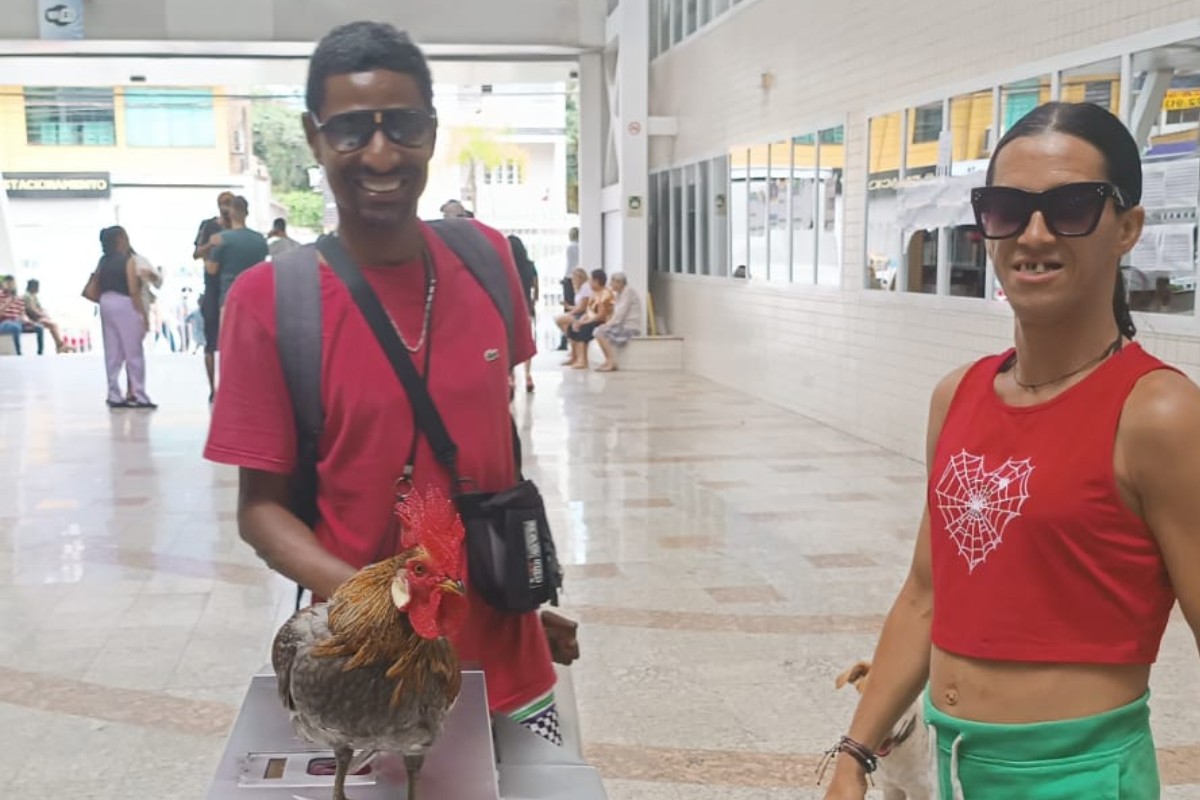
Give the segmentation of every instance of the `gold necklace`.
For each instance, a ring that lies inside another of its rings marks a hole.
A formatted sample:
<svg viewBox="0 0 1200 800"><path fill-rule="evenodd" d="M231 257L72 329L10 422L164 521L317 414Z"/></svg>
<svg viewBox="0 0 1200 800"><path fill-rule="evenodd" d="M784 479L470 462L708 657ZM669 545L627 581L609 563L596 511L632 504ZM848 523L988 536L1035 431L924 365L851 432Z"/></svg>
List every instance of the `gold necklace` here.
<svg viewBox="0 0 1200 800"><path fill-rule="evenodd" d="M1034 391L1066 380L1100 363L1107 358L1119 352L1122 346L1123 334L1119 333L1117 338L1100 354L1077 368L1050 380L1032 384L1022 382L1017 375L1018 356L1014 351L1011 363L1012 377L1017 386L1026 391Z"/></svg>

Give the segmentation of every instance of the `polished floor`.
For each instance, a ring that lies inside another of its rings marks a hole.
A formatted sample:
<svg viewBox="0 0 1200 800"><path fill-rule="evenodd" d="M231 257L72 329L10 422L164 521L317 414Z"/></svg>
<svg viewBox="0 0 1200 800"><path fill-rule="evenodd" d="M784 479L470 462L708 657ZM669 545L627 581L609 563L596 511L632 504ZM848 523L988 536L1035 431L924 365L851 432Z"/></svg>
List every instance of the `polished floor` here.
<svg viewBox="0 0 1200 800"><path fill-rule="evenodd" d="M819 752L843 730L855 697L833 689L834 675L869 653L882 618L906 568L922 497L922 466L789 412L684 374L562 373L552 352L536 363L537 393L518 397L514 410L527 442L527 470L543 487L568 573L564 612L581 619L584 656L574 669L587 755L602 771L613 800L771 800L819 798L814 771ZM0 767L6 798L201 800L249 675L266 662L268 642L290 599L288 585L268 573L238 538L234 524L235 473L199 458L208 417L201 361L194 357L161 355L150 362L150 392L163 407L157 413L108 411L103 404L102 362L95 356L0 358ZM1170 626L1154 682L1155 726L1169 798L1200 798L1200 710L1196 644L1179 619Z"/></svg>

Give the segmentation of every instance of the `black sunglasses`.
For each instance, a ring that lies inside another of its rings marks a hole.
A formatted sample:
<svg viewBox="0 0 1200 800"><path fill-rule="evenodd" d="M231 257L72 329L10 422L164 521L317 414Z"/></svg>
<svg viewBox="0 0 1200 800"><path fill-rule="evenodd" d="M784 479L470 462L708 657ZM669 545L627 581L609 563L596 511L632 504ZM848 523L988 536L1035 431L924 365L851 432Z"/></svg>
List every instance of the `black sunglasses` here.
<svg viewBox="0 0 1200 800"><path fill-rule="evenodd" d="M388 140L397 145L412 148L424 147L432 143L437 127L437 118L435 112L417 108L391 108L387 109L353 111L335 115L324 121L314 119L317 128L322 134L331 148L340 153L350 153L366 147L378 130L382 129Z"/></svg>
<svg viewBox="0 0 1200 800"><path fill-rule="evenodd" d="M1005 239L1017 236L1024 231L1035 211L1040 211L1050 231L1060 237L1084 237L1094 232L1101 218L1108 198L1112 197L1118 209L1128 209L1130 205L1122 191L1112 184L1101 182L1080 182L1059 186L1039 193L1029 192L1011 187L995 186L978 187L971 191L971 200L977 224L986 239Z"/></svg>

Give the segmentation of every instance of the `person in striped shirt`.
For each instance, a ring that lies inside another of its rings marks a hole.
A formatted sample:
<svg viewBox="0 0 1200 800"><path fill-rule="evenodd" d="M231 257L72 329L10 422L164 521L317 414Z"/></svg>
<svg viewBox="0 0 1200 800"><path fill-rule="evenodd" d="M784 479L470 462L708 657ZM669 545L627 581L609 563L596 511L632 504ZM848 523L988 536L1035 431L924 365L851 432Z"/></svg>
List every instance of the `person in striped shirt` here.
<svg viewBox="0 0 1200 800"><path fill-rule="evenodd" d="M21 335L27 325L32 327L37 339L38 355L42 354L44 349L44 331L42 327L33 324L27 315L24 302L17 293L15 277L8 275L0 282L0 334L8 334L12 336L16 354L21 355Z"/></svg>

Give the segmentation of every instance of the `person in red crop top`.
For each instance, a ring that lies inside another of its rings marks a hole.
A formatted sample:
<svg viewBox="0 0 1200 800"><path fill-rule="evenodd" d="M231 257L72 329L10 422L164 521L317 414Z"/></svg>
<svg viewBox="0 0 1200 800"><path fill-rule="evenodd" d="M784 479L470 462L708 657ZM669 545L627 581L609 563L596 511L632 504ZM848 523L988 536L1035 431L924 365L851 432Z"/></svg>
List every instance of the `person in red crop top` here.
<svg viewBox="0 0 1200 800"><path fill-rule="evenodd" d="M304 128L339 208L338 235L395 325L458 447L458 465L480 491L500 491L514 485L516 468L509 410L509 369L535 355L529 326L516 326L511 358L505 322L487 291L441 239L417 219L418 200L426 184L437 128L430 71L421 50L391 25L362 22L337 27L319 42L310 63ZM387 536L398 482L410 452L415 453L414 489L436 486L450 494L450 475L436 462L427 440L416 432L411 406L384 353L344 285L327 265L320 266L322 329L322 404L325 416L317 463L317 525L311 530L289 508L289 477L296 467L296 438L291 400L279 360L272 264L259 264L242 274L230 290L221 327L221 375L205 457L240 468L239 532L272 568L325 599L359 568L394 553L395 541ZM509 614L492 609L468 586L471 614L453 641L461 659L482 664L492 711L507 714L549 740L560 743L553 692L556 680L545 631L536 614ZM506 263L514 308L524 308L523 292L507 240L498 231L479 226Z"/></svg>
<svg viewBox="0 0 1200 800"><path fill-rule="evenodd" d="M1200 631L1200 491L1200 388L1132 343L1135 331L1118 262L1138 243L1144 222L1140 149L1127 129L1112 113L1092 104L1049 103L1034 110L1004 135L992 155L985 186L971 192L977 221L1015 319L1014 348L948 374L933 391L927 441L929 487L911 570L885 622L864 694L846 736L831 751L837 759L825 800L863 800L875 750L926 686L925 717L936 746L930 769L938 800L1070 800L1111 797L1144 800L1159 797L1159 783L1149 722L1148 679L1170 609L1177 598L1194 634Z"/></svg>

